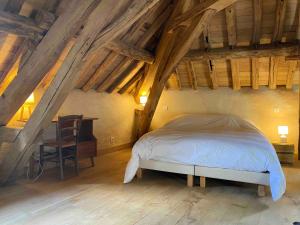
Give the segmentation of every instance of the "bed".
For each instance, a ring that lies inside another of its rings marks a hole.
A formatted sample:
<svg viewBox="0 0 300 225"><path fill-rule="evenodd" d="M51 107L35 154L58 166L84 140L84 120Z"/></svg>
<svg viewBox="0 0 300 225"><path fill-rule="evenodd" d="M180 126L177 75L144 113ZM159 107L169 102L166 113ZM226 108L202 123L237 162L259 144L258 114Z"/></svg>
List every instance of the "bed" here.
<svg viewBox="0 0 300 225"><path fill-rule="evenodd" d="M208 114L206 115L188 115L182 116L170 122L164 126L148 133L141 137L136 143L133 148L131 158L127 165L124 179L124 183L130 182L134 177L136 173L140 174L142 168L185 174L188 176L188 182L191 186L193 176L200 176L200 185L205 187L205 177L209 177L258 184L261 191L263 186L270 186L272 197L274 201L279 200L285 191L286 185L285 177L275 151L272 145L258 129L250 123L236 116L230 115Z"/></svg>

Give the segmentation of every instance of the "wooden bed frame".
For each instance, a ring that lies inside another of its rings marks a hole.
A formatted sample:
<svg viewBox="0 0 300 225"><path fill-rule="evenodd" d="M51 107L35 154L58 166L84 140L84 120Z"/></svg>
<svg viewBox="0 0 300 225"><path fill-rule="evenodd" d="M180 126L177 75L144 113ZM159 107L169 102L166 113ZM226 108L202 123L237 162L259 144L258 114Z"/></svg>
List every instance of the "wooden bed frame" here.
<svg viewBox="0 0 300 225"><path fill-rule="evenodd" d="M142 179L142 169L147 169L168 172L183 174L187 175L187 186L192 187L193 185L193 176L200 176L200 187L205 188L206 184L206 177L233 181L249 183L256 184L258 185L258 196L262 197L266 195L266 186L269 186L269 173L252 172L235 170L230 169L214 168L204 167L191 165L187 165L174 163L165 162L153 160L140 160L140 167L137 172L137 177Z"/></svg>

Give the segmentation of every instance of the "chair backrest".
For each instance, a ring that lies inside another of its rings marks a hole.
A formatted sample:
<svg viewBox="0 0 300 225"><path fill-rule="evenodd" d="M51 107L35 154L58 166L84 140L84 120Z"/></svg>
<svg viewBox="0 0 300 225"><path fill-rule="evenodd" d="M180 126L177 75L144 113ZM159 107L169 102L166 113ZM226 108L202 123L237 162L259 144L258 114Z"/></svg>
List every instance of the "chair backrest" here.
<svg viewBox="0 0 300 225"><path fill-rule="evenodd" d="M64 142L75 142L77 145L78 141L78 138L82 120L83 116L81 115L70 115L66 116L58 117L57 134L57 139L59 143L60 144L62 144Z"/></svg>

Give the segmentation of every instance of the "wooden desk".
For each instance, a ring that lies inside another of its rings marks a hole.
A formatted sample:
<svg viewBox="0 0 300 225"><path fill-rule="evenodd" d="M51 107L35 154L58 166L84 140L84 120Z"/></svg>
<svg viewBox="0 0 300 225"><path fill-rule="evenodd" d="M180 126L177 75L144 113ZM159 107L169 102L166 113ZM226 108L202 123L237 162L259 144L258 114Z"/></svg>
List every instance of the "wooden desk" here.
<svg viewBox="0 0 300 225"><path fill-rule="evenodd" d="M94 164L93 160L94 159L92 158L97 156L97 140L93 134L93 121L98 119L94 118L84 117L82 121L81 128L79 134L79 141L77 150L78 152L78 158L80 159L87 158L91 158L93 164ZM57 123L57 120L53 120L52 123Z"/></svg>

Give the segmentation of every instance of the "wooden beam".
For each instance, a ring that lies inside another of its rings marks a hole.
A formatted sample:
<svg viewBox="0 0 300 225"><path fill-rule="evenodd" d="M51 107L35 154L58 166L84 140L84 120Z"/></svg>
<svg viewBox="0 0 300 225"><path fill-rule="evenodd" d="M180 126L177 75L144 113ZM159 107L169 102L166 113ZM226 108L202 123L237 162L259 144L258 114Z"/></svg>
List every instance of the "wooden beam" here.
<svg viewBox="0 0 300 225"><path fill-rule="evenodd" d="M132 94L135 99L136 103L138 103L139 105L140 101L139 103L139 98L138 93L139 93L146 76L146 74L149 69L149 64L145 64L144 72L143 75L139 81L138 81L136 86L132 93ZM135 129L133 132L137 132L132 136L136 137L136 136L139 132L136 131L140 129L139 128L135 131ZM140 122L142 121L137 121Z"/></svg>
<svg viewBox="0 0 300 225"><path fill-rule="evenodd" d="M27 162L34 149L30 148L39 133L50 124L52 119L55 115L69 93L75 85L76 81L79 77L78 69L80 66L87 53L91 48L93 43L98 36L104 37L104 32L106 39L102 39L103 44L110 42L115 37L115 33L123 32L128 27L124 26L119 27L111 24L116 14L120 13L121 9L124 9L124 2L117 0L102 0L97 6L93 6L94 9L90 15L84 28L77 39L77 41L64 61L51 84L40 101L36 109L22 131L9 154L6 155L0 169L0 177L2 184L12 178L16 171L23 166L25 162ZM140 16L140 14L135 14L135 12L130 10L125 10L124 14L130 13L127 17L126 23L130 26L135 20L136 16ZM132 1L131 6L138 5L143 2L145 6L149 6L149 3L154 3L155 1L147 0L143 1L139 0ZM105 29L110 23L114 28L109 30ZM132 20L129 19L131 16Z"/></svg>
<svg viewBox="0 0 300 225"><path fill-rule="evenodd" d="M144 72L145 71L140 71L130 79L118 92L119 94L123 94L126 93L127 90L143 76Z"/></svg>
<svg viewBox="0 0 300 225"><path fill-rule="evenodd" d="M297 32L296 30L297 34L296 32L296 38L298 41L299 43L300 41L300 4L298 4L298 18L295 19L298 19ZM300 159L300 156L299 157Z"/></svg>
<svg viewBox="0 0 300 225"><path fill-rule="evenodd" d="M253 6L254 12L253 19L253 30L252 43L253 45L257 45L260 44L261 32L262 14L262 0L253 0Z"/></svg>
<svg viewBox="0 0 300 225"><path fill-rule="evenodd" d="M293 61L296 60L294 61L300 60L300 55L292 55L290 56L286 56L285 59L287 61Z"/></svg>
<svg viewBox="0 0 300 225"><path fill-rule="evenodd" d="M297 68L297 66L298 62L296 61L289 61L288 64L288 72L287 77L286 88L288 89L292 89L293 85L294 75Z"/></svg>
<svg viewBox="0 0 300 225"><path fill-rule="evenodd" d="M231 62L231 66L232 82L233 90L240 90L241 86L240 84L239 69L240 71L239 67L239 63L238 59L233 59L229 62Z"/></svg>
<svg viewBox="0 0 300 225"><path fill-rule="evenodd" d="M87 91L94 87L97 84L101 84L107 77L107 71L112 65L119 56L117 56L119 55L114 53L109 55L90 78L87 82L87 83L83 85L82 89L83 91ZM136 42L136 46L141 47L145 47L146 44L149 40L156 32L161 26L169 14L170 12L170 8L167 8L152 24L150 28L145 32L143 36L137 44ZM141 20L140 23L136 24L134 28L123 38L127 40L128 41L133 40L138 34L140 27L144 25L144 21L148 18L144 15L144 20Z"/></svg>
<svg viewBox="0 0 300 225"><path fill-rule="evenodd" d="M188 61L190 62L185 62L188 75L188 77L190 81L191 85L194 90L196 90L198 86L197 81L197 80L193 66L192 61Z"/></svg>
<svg viewBox="0 0 300 225"><path fill-rule="evenodd" d="M276 89L277 87L277 80L278 70L279 58L277 57L270 57L269 75L269 88L272 89Z"/></svg>
<svg viewBox="0 0 300 225"><path fill-rule="evenodd" d="M186 24L185 23L190 21L196 17L197 17L207 10L210 9L217 10L215 11L220 11L236 2L236 0L206 0L204 1L203 1L189 10L179 15L168 25L168 29L169 31L174 29L182 24Z"/></svg>
<svg viewBox="0 0 300 225"><path fill-rule="evenodd" d="M228 36L228 42L229 46L235 46L237 41L236 23L236 20L235 9L233 5L231 5L225 9L226 19L227 30Z"/></svg>
<svg viewBox="0 0 300 225"><path fill-rule="evenodd" d="M295 55L298 51L298 44L292 43L287 43L283 44L279 44L277 45L269 44L254 46L241 47L237 47L233 49L227 48L221 48L209 49L208 51L202 50L193 50L189 51L187 55L184 58L184 60L206 60L225 59L244 58L259 57L282 56L288 56Z"/></svg>
<svg viewBox="0 0 300 225"><path fill-rule="evenodd" d="M39 27L36 24L32 19L22 16L2 11L0 11L0 31L2 32L14 34L18 36L33 39L40 39L44 35L47 30Z"/></svg>
<svg viewBox="0 0 300 225"><path fill-rule="evenodd" d="M210 88L213 89L217 89L218 87L217 72L216 74L215 66L214 62L211 60L206 61L208 62L209 73L210 81Z"/></svg>
<svg viewBox="0 0 300 225"><path fill-rule="evenodd" d="M274 28L272 42L281 42L282 37L284 28L284 22L286 10L287 0L277 0L276 13L276 17L275 26Z"/></svg>
<svg viewBox="0 0 300 225"><path fill-rule="evenodd" d="M106 29L102 34L98 36L88 54L86 55L85 60L89 58L95 51L97 51L102 48L107 44L109 44L104 41L108 38L107 35L109 34L111 35L110 31L113 30L122 30L127 29L134 23L141 18L142 14L143 15L160 1L158 0L143 0L136 2L132 3L127 12L121 16L117 18L115 22L106 28ZM116 31L113 35L113 40L117 37L122 33L118 31ZM136 17L132 18L131 14L132 15L136 15Z"/></svg>
<svg viewBox="0 0 300 225"><path fill-rule="evenodd" d="M235 10L233 6L233 4L225 9L226 16L226 20L228 37L228 41L230 48L236 47L237 41L236 25ZM233 90L239 90L240 88L239 68L239 63L237 59L230 59L231 70L232 78Z"/></svg>
<svg viewBox="0 0 300 225"><path fill-rule="evenodd" d="M5 63L7 64L3 71L1 77L0 75L0 96L2 87L1 89L2 84L1 83L6 78L9 73L14 67L17 60L21 57L25 50L24 47L24 45L20 45L22 46L19 46L16 52L11 58L10 60ZM22 44L22 41L18 40L17 44Z"/></svg>
<svg viewBox="0 0 300 225"><path fill-rule="evenodd" d="M175 74L178 88L180 91L182 88L182 86L180 78L179 72L176 66L175 70Z"/></svg>
<svg viewBox="0 0 300 225"><path fill-rule="evenodd" d="M18 11L20 11L25 0L8 0L10 1L5 1L7 2L4 8L5 11L13 13L17 13L16 14L20 12Z"/></svg>
<svg viewBox="0 0 300 225"><path fill-rule="evenodd" d="M121 62L109 76L98 86L96 90L99 92L103 92L107 91L107 90L113 82L115 82L121 74L125 71L126 71L127 67L128 67L135 61L131 60L124 60L125 63Z"/></svg>
<svg viewBox="0 0 300 225"><path fill-rule="evenodd" d="M117 53L130 58L130 59L142 61L149 64L152 64L154 60L154 57L152 53L148 51L141 48L135 47L137 46L120 40L114 40L114 41L105 46L107 48Z"/></svg>
<svg viewBox="0 0 300 225"><path fill-rule="evenodd" d="M162 37L162 39L158 47L158 51L162 51L155 57L157 57L153 66L155 66L148 71L156 74L155 77L146 106L145 106L141 124L140 136L148 131L157 105L165 84L169 78L172 72L180 61L188 51L191 46L193 41L202 33L206 23L207 24L210 21L217 11L215 10L208 10L200 17L196 17L192 22L185 32L181 32L182 36L177 36L175 31L168 35L168 30Z"/></svg>
<svg viewBox="0 0 300 225"><path fill-rule="evenodd" d="M141 70L145 63L141 61L139 62L135 62L133 63L125 70L123 72L120 77L119 75L118 78L111 84L107 90L108 93L112 93L118 86L121 83L128 77L131 78L134 76Z"/></svg>
<svg viewBox="0 0 300 225"><path fill-rule="evenodd" d="M252 88L256 90L259 89L259 58L253 57L255 58L251 58L251 80Z"/></svg>
<svg viewBox="0 0 300 225"><path fill-rule="evenodd" d="M19 69L18 74L14 80L10 84L0 98L0 124L6 124L9 120L17 111L40 82L44 76L52 67L56 62L60 54L64 47L86 21L90 13L97 4L99 0L88 0L83 2L80 0L76 0L71 2L66 10L56 21L46 35L39 44L38 46L26 61Z"/></svg>
<svg viewBox="0 0 300 225"><path fill-rule="evenodd" d="M19 134L21 130L20 128L15 128L11 127L1 126L0 129L0 143L7 142L14 142ZM0 147L1 149L1 145Z"/></svg>

